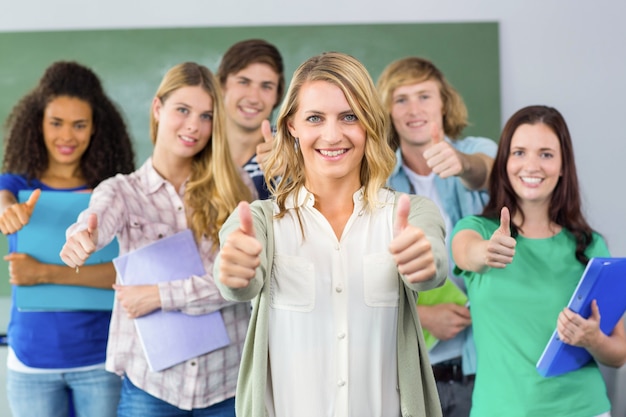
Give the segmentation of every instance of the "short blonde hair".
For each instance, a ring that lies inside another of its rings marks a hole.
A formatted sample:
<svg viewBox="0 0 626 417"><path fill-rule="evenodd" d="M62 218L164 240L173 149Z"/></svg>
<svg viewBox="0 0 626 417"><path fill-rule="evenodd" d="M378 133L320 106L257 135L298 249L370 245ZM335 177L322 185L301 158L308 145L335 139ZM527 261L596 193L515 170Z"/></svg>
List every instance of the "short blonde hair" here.
<svg viewBox="0 0 626 417"><path fill-rule="evenodd" d="M430 61L417 57L407 57L390 63L382 72L377 83L378 90L387 112L391 112L393 92L398 88L404 86L432 80L438 84L443 106L443 128L446 135L453 139L459 138L463 130L468 124L468 113L464 101L458 92L446 79L441 71ZM399 145L399 137L394 125L390 122L389 143L395 151Z"/></svg>
<svg viewBox="0 0 626 417"><path fill-rule="evenodd" d="M361 167L360 176L361 184L364 188L364 200L367 207L372 207L376 202L378 190L384 186L395 164L395 156L388 144L386 134L388 118L371 78L365 67L355 58L344 53L328 52L309 58L295 71L277 119L277 130L274 148L267 161L265 174L266 180L272 189L279 207L279 217L285 214L285 200L289 195L298 191L305 184L304 160L294 137L289 133L288 124L299 108L299 94L303 85L308 82L323 81L333 84L341 89L352 110L366 131L365 155ZM282 177L277 184L273 184L271 178Z"/></svg>

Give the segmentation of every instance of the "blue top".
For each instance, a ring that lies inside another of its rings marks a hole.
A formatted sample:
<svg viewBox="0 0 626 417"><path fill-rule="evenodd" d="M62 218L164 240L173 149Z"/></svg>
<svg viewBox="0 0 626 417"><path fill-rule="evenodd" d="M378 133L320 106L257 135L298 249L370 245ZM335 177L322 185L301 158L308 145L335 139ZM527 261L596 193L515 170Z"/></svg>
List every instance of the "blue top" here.
<svg viewBox="0 0 626 417"><path fill-rule="evenodd" d="M62 312L21 312L16 308L15 293L13 293L8 333L9 344L20 361L28 367L51 369L79 367L105 363L106 349L111 312L94 311ZM16 196L20 190L33 190L38 188L47 191L74 191L87 190L86 186L68 189L57 189L49 187L38 180L27 181L23 176L12 174L1 174L0 179L0 190L8 190ZM7 235L10 253L15 252L17 244L17 234Z"/></svg>
<svg viewBox="0 0 626 417"><path fill-rule="evenodd" d="M489 197L487 191L474 191L466 188L459 177L442 178L435 176L435 185L445 211L453 226L462 218L469 215L480 214ZM497 150L497 144L490 139L479 137L468 137L461 140L453 141L446 137L445 140L454 147L457 151L467 154L483 153L491 157L495 157ZM409 179L404 171L400 147L396 152L397 164L388 181L388 185L397 191L413 194L416 193Z"/></svg>
<svg viewBox="0 0 626 417"><path fill-rule="evenodd" d="M436 189L444 209L453 227L462 218L466 216L480 214L489 198L487 191L483 190L470 190L464 186L459 177L441 178L435 174L434 180ZM459 333L455 338L445 341L441 341L434 346L429 353L433 364L446 360L453 356L463 356L463 374L474 374L476 370L476 355L472 329L470 325L465 331ZM453 141L447 137L444 139L458 151L467 154L483 153L491 157L495 157L497 150L497 144L488 138L478 137L470 137ZM388 186L400 192L415 194L415 190L404 170L401 149L396 151L397 163L388 181Z"/></svg>

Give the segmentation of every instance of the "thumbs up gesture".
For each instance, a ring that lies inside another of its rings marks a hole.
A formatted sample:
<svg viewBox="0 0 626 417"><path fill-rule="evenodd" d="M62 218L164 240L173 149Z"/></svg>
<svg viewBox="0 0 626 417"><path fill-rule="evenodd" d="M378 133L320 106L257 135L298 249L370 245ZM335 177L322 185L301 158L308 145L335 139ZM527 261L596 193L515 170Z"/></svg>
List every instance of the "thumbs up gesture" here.
<svg viewBox="0 0 626 417"><path fill-rule="evenodd" d="M425 151L423 155L426 160L427 164L435 174L443 178L462 175L466 169L462 155L447 142L443 140L444 134L442 127L436 123L432 123L431 133L432 145Z"/></svg>
<svg viewBox="0 0 626 417"><path fill-rule="evenodd" d="M398 200L396 218L394 225L394 237L389 246L389 249L398 267L398 271L405 276L410 283L414 283L424 281L433 277L436 272L436 267L430 243L422 230L412 225L408 222L408 218L410 210L410 200L408 195L404 194Z"/></svg>
<svg viewBox="0 0 626 417"><path fill-rule="evenodd" d="M17 232L22 229L25 225L29 223L33 211L41 193L41 189L36 189L31 194L26 202L22 203L16 203L8 206L0 216L0 231L5 235Z"/></svg>
<svg viewBox="0 0 626 417"><path fill-rule="evenodd" d="M77 267L83 265L86 260L96 249L98 234L98 222L97 215L93 213L89 215L87 222L87 229L78 232L69 237L59 254L64 263L71 267Z"/></svg>
<svg viewBox="0 0 626 417"><path fill-rule="evenodd" d="M485 261L487 266L495 268L504 268L512 262L515 251L516 242L514 238L511 237L510 226L510 214L507 207L503 207L501 211L500 226L492 235L490 239L487 243L487 249Z"/></svg>
<svg viewBox="0 0 626 417"><path fill-rule="evenodd" d="M256 269L260 264L260 254L262 250L261 244L256 238L250 208L248 202L242 201L239 204L237 209L240 221L240 228L229 234L220 251L219 279L221 283L231 288L243 288L247 287L256 274Z"/></svg>
<svg viewBox="0 0 626 417"><path fill-rule="evenodd" d="M274 137L272 133L270 123L268 120L264 120L261 126L261 130L263 137L264 141L258 144L256 148L257 161L262 170L266 170L264 164L268 157L273 147Z"/></svg>

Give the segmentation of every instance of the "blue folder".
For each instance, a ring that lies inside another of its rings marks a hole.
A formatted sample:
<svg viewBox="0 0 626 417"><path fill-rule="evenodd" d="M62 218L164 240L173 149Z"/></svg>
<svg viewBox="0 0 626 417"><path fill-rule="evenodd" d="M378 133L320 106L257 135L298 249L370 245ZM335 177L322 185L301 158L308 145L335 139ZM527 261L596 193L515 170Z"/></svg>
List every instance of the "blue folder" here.
<svg viewBox="0 0 626 417"><path fill-rule="evenodd" d="M42 263L64 265L59 254L66 240L65 232L68 227L75 222L79 214L88 207L91 194L87 192L42 191L33 211L29 223L17 232L17 252L28 254ZM74 285L41 284L30 286L13 286L17 309L24 311L99 310L111 310L113 306L114 290ZM118 255L118 244L115 240L104 248L91 255L87 260L86 265L109 262ZM32 191L19 191L18 201L22 202L27 200Z"/></svg>
<svg viewBox="0 0 626 417"><path fill-rule="evenodd" d="M600 328L603 333L609 335L626 311L626 258L592 258L588 263L580 281L568 304L568 308L587 319L591 314L591 303L593 299L597 301L601 317ZM557 331L555 330L536 366L539 373L545 377L558 376L579 369L594 359L586 349L566 344L559 339Z"/></svg>

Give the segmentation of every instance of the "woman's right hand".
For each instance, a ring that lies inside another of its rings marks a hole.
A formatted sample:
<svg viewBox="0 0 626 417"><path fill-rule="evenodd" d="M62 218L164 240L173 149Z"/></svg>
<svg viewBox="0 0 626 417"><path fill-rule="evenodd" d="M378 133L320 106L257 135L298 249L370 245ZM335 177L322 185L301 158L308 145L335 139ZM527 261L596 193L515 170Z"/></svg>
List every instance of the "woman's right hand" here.
<svg viewBox="0 0 626 417"><path fill-rule="evenodd" d="M96 214L91 214L88 219L87 224L87 229L81 231L74 234L68 238L60 253L60 256L64 263L73 268L76 267L82 266L88 257L96 250L97 238L97 218Z"/></svg>
<svg viewBox="0 0 626 417"><path fill-rule="evenodd" d="M507 207L503 207L501 211L500 226L493 234L487 243L486 248L485 263L488 267L504 269L508 264L512 263L515 252L516 240L511 236L510 227L510 214Z"/></svg>
<svg viewBox="0 0 626 417"><path fill-rule="evenodd" d="M238 208L238 212L240 220L240 228L229 235L220 250L219 280L224 285L231 288L246 288L256 275L256 269L260 264L260 254L262 250L261 244L256 238L250 208L248 202L240 202Z"/></svg>
<svg viewBox="0 0 626 417"><path fill-rule="evenodd" d="M41 191L40 189L36 189L31 194L26 202L13 204L7 207L0 216L0 231L6 235L14 233L22 229L25 225L29 223L32 213L39 198Z"/></svg>

